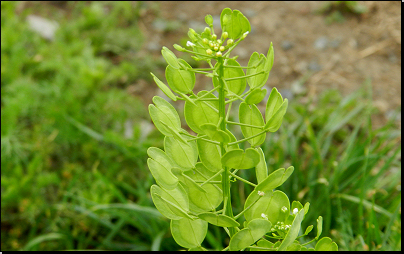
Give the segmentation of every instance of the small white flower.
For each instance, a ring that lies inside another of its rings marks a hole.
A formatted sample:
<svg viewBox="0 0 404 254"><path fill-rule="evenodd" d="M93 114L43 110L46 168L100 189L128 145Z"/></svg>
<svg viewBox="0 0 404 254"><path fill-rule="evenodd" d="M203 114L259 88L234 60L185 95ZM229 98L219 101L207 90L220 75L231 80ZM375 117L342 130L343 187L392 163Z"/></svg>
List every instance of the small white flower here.
<svg viewBox="0 0 404 254"><path fill-rule="evenodd" d="M258 191L258 195L260 196L264 196L266 194L264 192Z"/></svg>
<svg viewBox="0 0 404 254"><path fill-rule="evenodd" d="M298 212L298 208L294 208L293 211L293 215L296 215Z"/></svg>
<svg viewBox="0 0 404 254"><path fill-rule="evenodd" d="M262 219L263 218L267 220L268 220L267 214L266 216L263 212L261 215Z"/></svg>
<svg viewBox="0 0 404 254"><path fill-rule="evenodd" d="M249 34L249 31L247 31L242 35L246 35L245 36Z"/></svg>
<svg viewBox="0 0 404 254"><path fill-rule="evenodd" d="M285 211L286 213L288 209L287 208L287 207L283 206L281 209L281 211L285 213Z"/></svg>
<svg viewBox="0 0 404 254"><path fill-rule="evenodd" d="M195 46L195 44L189 41L188 40L186 45L189 46L187 47L192 46L192 47Z"/></svg>
<svg viewBox="0 0 404 254"><path fill-rule="evenodd" d="M288 229L290 228L290 225L286 225L285 228Z"/></svg>

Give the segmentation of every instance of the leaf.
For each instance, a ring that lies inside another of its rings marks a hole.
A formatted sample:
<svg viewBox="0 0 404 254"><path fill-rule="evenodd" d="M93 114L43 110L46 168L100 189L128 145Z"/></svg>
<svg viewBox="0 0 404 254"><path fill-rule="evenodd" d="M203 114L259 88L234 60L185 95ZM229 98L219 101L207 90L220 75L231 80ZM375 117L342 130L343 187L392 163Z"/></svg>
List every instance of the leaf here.
<svg viewBox="0 0 404 254"><path fill-rule="evenodd" d="M167 155L184 171L194 168L198 158L198 153L197 146L195 141L190 141L186 143L183 143L171 137L166 136L164 139L164 148ZM191 137L183 136L184 139L188 140Z"/></svg>
<svg viewBox="0 0 404 254"><path fill-rule="evenodd" d="M264 219L257 219L250 221L247 227L239 231L230 239L229 248L230 251L237 251L245 248L251 245L255 242L257 241L271 229L272 224L268 221Z"/></svg>
<svg viewBox="0 0 404 254"><path fill-rule="evenodd" d="M247 75L252 75L260 72L265 70L266 61L266 57L262 54L260 54L256 52L254 52L251 56L247 66L251 68L247 70ZM268 78L268 77L267 73L263 73L258 75L250 77L247 78L247 83L249 84L250 88L250 89L261 88L266 82ZM250 67L255 67L253 66L257 66L256 68L252 68Z"/></svg>
<svg viewBox="0 0 404 254"><path fill-rule="evenodd" d="M267 122L268 122L281 106L283 102L282 96L281 95L275 87L271 90L266 106L265 117L265 118Z"/></svg>
<svg viewBox="0 0 404 254"><path fill-rule="evenodd" d="M235 149L227 152L223 155L221 160L222 164L223 165L230 168L239 169L248 169L254 167L258 164L259 160L259 153L255 150L252 148L247 148L245 151L241 149Z"/></svg>
<svg viewBox="0 0 404 254"><path fill-rule="evenodd" d="M320 236L322 232L322 226L323 220L322 216L319 216L317 220L317 234L315 238L316 240L319 239Z"/></svg>
<svg viewBox="0 0 404 254"><path fill-rule="evenodd" d="M212 124L217 125L219 118L219 113L218 108L219 106L218 101L195 101L196 106L186 100L184 108L184 113L185 119L189 127L196 133L203 134L203 130L200 127L200 125L208 123ZM201 91L198 93L198 97L205 95L208 91ZM210 94L204 97L207 98L217 98L214 94ZM196 97L190 96L194 98Z"/></svg>
<svg viewBox="0 0 404 254"><path fill-rule="evenodd" d="M265 214L270 222L274 225L279 221L284 222L288 215L290 210L290 205L289 200L286 194L281 191L277 191L273 192L266 192L263 197L260 198L251 208L247 210L244 214L246 221L250 221L257 218L262 218L260 214ZM245 203L244 208L245 209L253 203L252 200L253 199L250 194ZM287 208L287 211L282 211L283 206ZM260 195L254 194L258 197Z"/></svg>
<svg viewBox="0 0 404 254"><path fill-rule="evenodd" d="M213 172L217 172L222 169L221 157L221 153L220 148L219 146L201 139L198 139L197 142L199 157L204 166L208 169ZM199 137L202 134L198 134Z"/></svg>
<svg viewBox="0 0 404 254"><path fill-rule="evenodd" d="M184 217L188 217L187 212L189 209L189 200L184 188L180 185L176 185L178 186L172 190L165 190L156 185L152 185L150 190L153 202L161 214L170 219L178 220Z"/></svg>
<svg viewBox="0 0 404 254"><path fill-rule="evenodd" d="M257 126L264 126L264 120L261 113L257 107L257 106L253 105L249 106L245 102L241 102L239 108L239 117L240 123L245 124L247 124ZM263 130L256 128L244 126L240 126L244 137L248 138L257 134L263 131ZM254 138L248 140L252 147L258 146L262 144L265 140L266 136L266 133L262 133L262 134Z"/></svg>
<svg viewBox="0 0 404 254"><path fill-rule="evenodd" d="M225 131L223 131L217 128L217 126L213 124L207 123L208 124L204 124L200 125L201 130L212 140L224 143L225 144L229 143L230 142L230 138Z"/></svg>
<svg viewBox="0 0 404 254"><path fill-rule="evenodd" d="M324 237L318 241L315 247L315 250L318 251L338 251L338 247L336 243L332 241L332 239L328 237Z"/></svg>
<svg viewBox="0 0 404 254"><path fill-rule="evenodd" d="M177 100L176 96L172 93L168 86L166 85L161 81L152 73L150 71L150 73L153 77L154 80L158 86L163 92L168 97L172 100L175 101Z"/></svg>
<svg viewBox="0 0 404 254"><path fill-rule="evenodd" d="M242 78L234 80L226 81L226 84L229 91L228 92L227 90L226 97L232 97L232 93L233 94L241 95L244 91L246 87L246 78ZM226 68L226 66L240 66L240 65L237 61L233 59L229 59L224 67L223 76L224 79L242 77L246 76L245 75L244 71L240 68ZM219 81L217 77L213 77L213 83L214 87L220 86L219 85Z"/></svg>
<svg viewBox="0 0 404 254"><path fill-rule="evenodd" d="M274 61L274 51L272 41L270 47L271 48L269 48L266 59L265 66L264 68L267 73L269 74L270 70L271 71Z"/></svg>
<svg viewBox="0 0 404 254"><path fill-rule="evenodd" d="M179 132L175 130L164 122L160 120L161 124L163 124L166 128L172 135L176 140L181 141L181 142L186 144L187 142L184 138ZM184 131L186 130L181 130Z"/></svg>
<svg viewBox="0 0 404 254"><path fill-rule="evenodd" d="M222 227L239 227L240 225L239 223L232 218L228 216L220 214L208 213L201 213L203 214L198 214L198 217L214 225Z"/></svg>
<svg viewBox="0 0 404 254"><path fill-rule="evenodd" d="M260 147L256 148L256 149L260 155L260 160L258 164L256 165L255 169L257 181L258 184L262 182L268 175L268 170L264 154L261 148Z"/></svg>
<svg viewBox="0 0 404 254"><path fill-rule="evenodd" d="M300 244L296 239L293 243L286 248L286 251L300 251L302 246Z"/></svg>
<svg viewBox="0 0 404 254"><path fill-rule="evenodd" d="M172 235L175 241L181 246L187 248L194 248L199 247L205 238L206 234L207 234L208 224L207 222L200 219L192 220L185 218L178 220L171 220L170 225Z"/></svg>
<svg viewBox="0 0 404 254"><path fill-rule="evenodd" d="M225 8L222 12L220 17L222 30L224 32L228 32L230 38L235 40L242 36L246 31L250 32L251 28L250 24L248 20L240 11L236 10L232 11L230 8Z"/></svg>
<svg viewBox="0 0 404 254"><path fill-rule="evenodd" d="M171 131L161 122L163 122L172 128L173 130L180 131L181 125L180 119L178 114L173 106L162 98L155 95L152 100L155 105L151 104L149 106L149 113L154 124L159 131L166 136L173 136Z"/></svg>
<svg viewBox="0 0 404 254"><path fill-rule="evenodd" d="M178 178L171 172L171 166L162 164L148 157L147 164L153 176L158 184L162 187L169 190L173 189L177 186L178 182Z"/></svg>
<svg viewBox="0 0 404 254"><path fill-rule="evenodd" d="M187 70L183 70L174 68L172 66L168 65L166 68L165 74L168 84L173 91L182 93L186 94L190 93L193 89L195 85L195 73ZM186 61L182 59L178 59L178 61L189 68L192 68Z"/></svg>
<svg viewBox="0 0 404 254"><path fill-rule="evenodd" d="M248 95L247 95L245 99L245 103L249 104L249 105L261 103L260 102L265 98L267 91L266 89L261 90L260 88L256 88L252 90L252 92Z"/></svg>
<svg viewBox="0 0 404 254"><path fill-rule="evenodd" d="M167 47L163 46L162 51L161 51L164 58L168 64L172 67L179 70L180 66L179 62L175 54L170 50Z"/></svg>
<svg viewBox="0 0 404 254"><path fill-rule="evenodd" d="M290 176L293 172L294 168L295 167L291 166L286 169L282 168L277 170L272 173L265 179L260 183L257 186L254 191L264 191L262 192L270 191L279 186L283 184Z"/></svg>
<svg viewBox="0 0 404 254"><path fill-rule="evenodd" d="M302 219L303 221L304 215L304 211L302 208L297 214L288 232L278 249L278 251L286 250L288 246L290 246L294 242L297 237L300 230Z"/></svg>

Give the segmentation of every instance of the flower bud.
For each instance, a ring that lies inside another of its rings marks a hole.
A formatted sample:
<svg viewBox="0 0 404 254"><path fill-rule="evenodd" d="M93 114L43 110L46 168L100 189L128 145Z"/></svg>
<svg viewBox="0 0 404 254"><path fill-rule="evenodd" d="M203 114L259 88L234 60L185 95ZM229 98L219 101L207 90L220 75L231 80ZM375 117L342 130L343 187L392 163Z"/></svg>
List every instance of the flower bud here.
<svg viewBox="0 0 404 254"><path fill-rule="evenodd" d="M215 34L213 34L212 37L213 40L216 40L217 39L217 35Z"/></svg>
<svg viewBox="0 0 404 254"><path fill-rule="evenodd" d="M243 38L244 40L249 33L249 31L245 32L242 36L242 40Z"/></svg>
<svg viewBox="0 0 404 254"><path fill-rule="evenodd" d="M214 48L215 51L218 51L219 49L216 45Z"/></svg>
<svg viewBox="0 0 404 254"><path fill-rule="evenodd" d="M217 52L216 55L217 57L221 57L222 55L222 53L221 52Z"/></svg>
<svg viewBox="0 0 404 254"><path fill-rule="evenodd" d="M228 38L228 34L229 33L225 32L223 34L222 32L222 37L224 40Z"/></svg>
<svg viewBox="0 0 404 254"><path fill-rule="evenodd" d="M227 45L232 45L233 43L233 39L229 39L228 41L227 39Z"/></svg>
<svg viewBox="0 0 404 254"><path fill-rule="evenodd" d="M285 211L286 213L288 209L287 208L287 207L283 206L281 209L281 211L285 213Z"/></svg>
<svg viewBox="0 0 404 254"><path fill-rule="evenodd" d="M215 45L211 42L209 42L209 45L212 49L214 46Z"/></svg>
<svg viewBox="0 0 404 254"><path fill-rule="evenodd" d="M191 27L188 32L188 34L189 38L193 41L196 41L197 39L195 29L194 31Z"/></svg>
<svg viewBox="0 0 404 254"><path fill-rule="evenodd" d="M205 33L210 34L211 31L209 27L205 27L204 32Z"/></svg>
<svg viewBox="0 0 404 254"><path fill-rule="evenodd" d="M220 46L219 50L222 51L226 50L225 49L225 47L224 46Z"/></svg>
<svg viewBox="0 0 404 254"><path fill-rule="evenodd" d="M296 215L298 212L298 208L294 208L293 211L293 215Z"/></svg>
<svg viewBox="0 0 404 254"><path fill-rule="evenodd" d="M177 44L174 44L173 47L177 50L182 52L184 49L184 48Z"/></svg>
<svg viewBox="0 0 404 254"><path fill-rule="evenodd" d="M202 40L204 44L208 44L209 42L207 38L205 38Z"/></svg>
<svg viewBox="0 0 404 254"><path fill-rule="evenodd" d="M209 56L210 55L213 53L211 49L207 49L206 52Z"/></svg>
<svg viewBox="0 0 404 254"><path fill-rule="evenodd" d="M195 44L189 41L188 40L186 45L189 47L191 47L195 46Z"/></svg>
<svg viewBox="0 0 404 254"><path fill-rule="evenodd" d="M205 18L205 22L210 26L214 25L213 24L213 17L210 15L206 15Z"/></svg>
<svg viewBox="0 0 404 254"><path fill-rule="evenodd" d="M220 39L218 39L217 42L220 46L222 44L222 40Z"/></svg>

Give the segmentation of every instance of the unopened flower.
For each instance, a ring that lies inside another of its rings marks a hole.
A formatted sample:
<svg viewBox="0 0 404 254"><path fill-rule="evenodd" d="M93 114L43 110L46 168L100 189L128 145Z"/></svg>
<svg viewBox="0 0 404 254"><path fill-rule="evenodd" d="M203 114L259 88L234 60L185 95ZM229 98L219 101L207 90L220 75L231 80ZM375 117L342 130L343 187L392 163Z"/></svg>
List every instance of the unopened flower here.
<svg viewBox="0 0 404 254"><path fill-rule="evenodd" d="M249 31L248 31L244 33L242 37L243 39L246 38L246 37L249 33Z"/></svg>
<svg viewBox="0 0 404 254"><path fill-rule="evenodd" d="M225 49L225 47L224 46L220 46L219 50L222 51L226 50Z"/></svg>
<svg viewBox="0 0 404 254"><path fill-rule="evenodd" d="M212 37L213 40L216 40L217 39L217 35L215 34L213 34Z"/></svg>
<svg viewBox="0 0 404 254"><path fill-rule="evenodd" d="M287 208L287 207L283 206L281 209L281 211L285 213L285 211L286 213L288 209Z"/></svg>
<svg viewBox="0 0 404 254"><path fill-rule="evenodd" d="M296 215L298 212L298 208L294 208L293 211L293 215Z"/></svg>
<svg viewBox="0 0 404 254"><path fill-rule="evenodd" d="M264 196L266 194L264 192L258 191L258 195L260 196Z"/></svg>
<svg viewBox="0 0 404 254"><path fill-rule="evenodd" d="M209 56L210 55L213 53L211 49L207 49L206 52Z"/></svg>
<svg viewBox="0 0 404 254"><path fill-rule="evenodd" d="M229 39L228 41L227 39L227 45L232 45L233 43L233 39Z"/></svg>
<svg viewBox="0 0 404 254"><path fill-rule="evenodd" d="M204 44L208 44L209 42L207 38L205 38L202 40Z"/></svg>
<svg viewBox="0 0 404 254"><path fill-rule="evenodd" d="M267 220L268 220L267 214L266 216L263 212L261 215L262 219L263 218Z"/></svg>
<svg viewBox="0 0 404 254"><path fill-rule="evenodd" d="M222 55L222 53L221 52L217 52L216 55L217 57L221 57Z"/></svg>
<svg viewBox="0 0 404 254"><path fill-rule="evenodd" d="M222 34L222 38L224 39L228 38L228 34L229 33L225 32L223 33Z"/></svg>

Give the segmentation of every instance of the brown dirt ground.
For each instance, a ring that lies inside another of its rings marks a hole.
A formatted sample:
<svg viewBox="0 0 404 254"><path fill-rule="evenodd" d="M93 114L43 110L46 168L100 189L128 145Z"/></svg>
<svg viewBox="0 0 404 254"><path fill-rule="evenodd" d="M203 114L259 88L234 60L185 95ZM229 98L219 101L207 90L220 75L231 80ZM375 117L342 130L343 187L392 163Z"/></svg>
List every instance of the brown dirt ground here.
<svg viewBox="0 0 404 254"><path fill-rule="evenodd" d="M166 46L178 55L181 54L171 46L176 43L184 46L181 42L186 35L190 25L195 24L206 26L204 19L205 15L220 16L222 9L227 7L240 10L249 19L252 29L247 39L234 51L240 55L238 61L243 65L247 65L250 55L255 51L265 54L268 50L270 42L274 42L275 60L267 85L270 88L275 86L279 89L291 89L292 84L309 73L310 66L313 62L321 69L314 70L304 84L309 94L316 95L327 89L335 88L341 91L343 95L348 95L361 87L367 77L371 77L373 90L373 102L379 112L373 119L373 127L379 127L386 123L388 113L401 106L401 2L374 2L357 1L368 8L368 12L361 15L345 15L345 22L339 23L335 22L329 25L325 21L326 15L314 14L325 2L294 2L290 1L280 2L254 2L250 1L228 2L221 1L209 2L190 2L174 1L172 2L146 2L146 7L141 14L140 26L146 37L146 42L143 53L161 57L160 51L162 46ZM170 22L180 22L178 28L172 31L160 31L153 23L157 18ZM146 104L151 103L151 97L157 93L157 87L154 83L141 87L151 87L155 89L146 89L140 94ZM323 49L318 49L314 47L315 41L324 36L328 39L327 47ZM294 46L287 50L281 46L286 40ZM154 72L164 81L164 74L163 70ZM152 48L147 42L152 42L158 46ZM220 34L220 27L215 27L216 33ZM329 46L336 42L337 46Z"/></svg>

